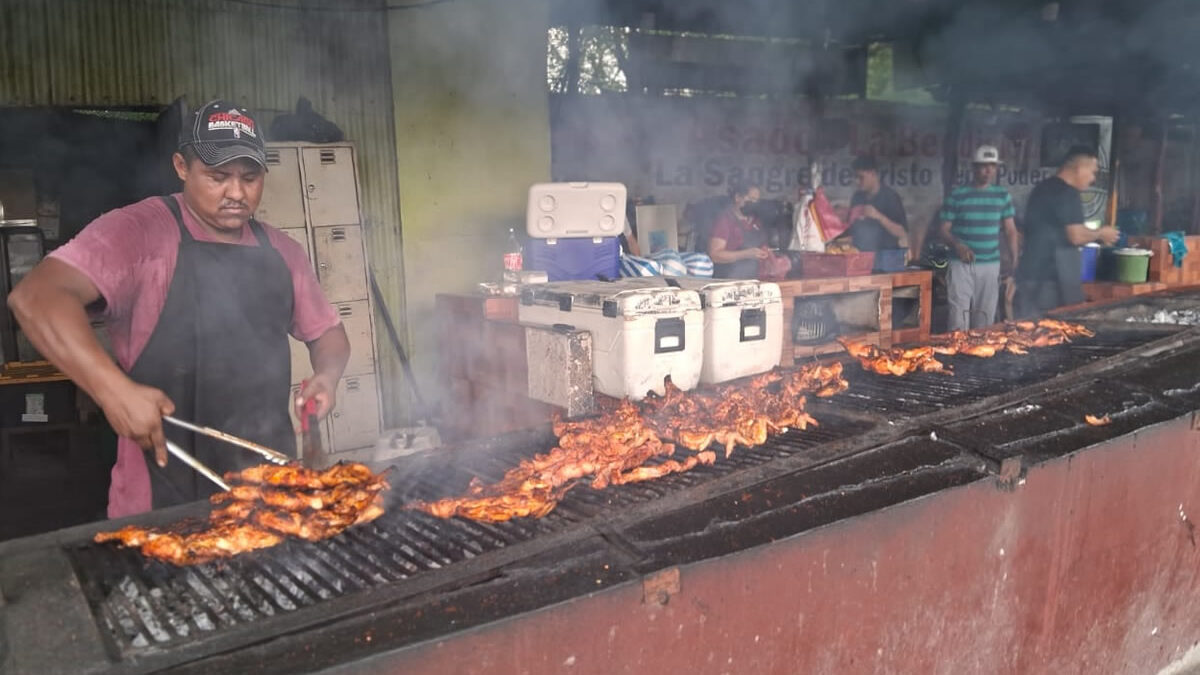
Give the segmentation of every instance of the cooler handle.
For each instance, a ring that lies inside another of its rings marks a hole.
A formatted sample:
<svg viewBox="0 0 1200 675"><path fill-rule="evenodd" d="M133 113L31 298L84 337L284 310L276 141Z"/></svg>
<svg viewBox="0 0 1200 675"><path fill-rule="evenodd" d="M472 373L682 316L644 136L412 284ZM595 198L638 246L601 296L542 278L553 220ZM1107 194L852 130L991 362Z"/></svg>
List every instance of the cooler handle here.
<svg viewBox="0 0 1200 675"><path fill-rule="evenodd" d="M764 340L766 336L766 311L762 308L746 308L741 311L740 318L740 342L747 342L760 340Z"/></svg>
<svg viewBox="0 0 1200 675"><path fill-rule="evenodd" d="M685 324L682 318L675 317L658 319L655 324L655 343L654 353L659 354L683 351L686 347L685 334Z"/></svg>

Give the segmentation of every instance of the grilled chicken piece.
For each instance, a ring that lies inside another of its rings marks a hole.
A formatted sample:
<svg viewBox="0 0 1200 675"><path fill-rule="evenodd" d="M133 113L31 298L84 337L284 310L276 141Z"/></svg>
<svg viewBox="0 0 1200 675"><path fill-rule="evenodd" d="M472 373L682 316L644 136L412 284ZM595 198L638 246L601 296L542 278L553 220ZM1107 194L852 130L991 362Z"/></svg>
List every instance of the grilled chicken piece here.
<svg viewBox="0 0 1200 675"><path fill-rule="evenodd" d="M166 530L130 526L117 531L97 533L93 539L98 543L115 542L128 547L138 547L145 556L178 565L191 565L277 545L287 536L316 540L331 537L354 525L372 521L384 513L384 504L380 492L389 486L384 475L371 472L364 464L343 463L323 472L314 472L298 467L259 466L229 476L231 480L245 482L233 486L229 492L214 495L211 502L225 505L210 512L207 529L189 533L182 530L183 523Z"/></svg>
<svg viewBox="0 0 1200 675"><path fill-rule="evenodd" d="M100 532L94 535L93 541L97 543L117 542L126 547L140 547L163 534L156 529L130 525L113 532Z"/></svg>
<svg viewBox="0 0 1200 675"><path fill-rule="evenodd" d="M266 464L248 468L240 472L226 473L225 478L228 482L289 488L317 489L330 488L345 484L363 484L377 477L366 465L355 462L341 462L323 471L317 471L296 465L281 466Z"/></svg>

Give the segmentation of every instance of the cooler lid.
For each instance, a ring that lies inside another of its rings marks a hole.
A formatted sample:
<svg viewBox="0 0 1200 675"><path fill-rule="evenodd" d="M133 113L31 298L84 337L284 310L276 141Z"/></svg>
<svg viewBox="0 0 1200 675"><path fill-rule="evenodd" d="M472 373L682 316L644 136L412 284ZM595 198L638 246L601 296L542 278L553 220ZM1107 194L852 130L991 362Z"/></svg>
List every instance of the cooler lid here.
<svg viewBox="0 0 1200 675"><path fill-rule="evenodd" d="M612 282L590 281L573 281L553 282L526 289L522 295L522 304L557 306L561 311L588 310L599 311L607 316L680 315L690 310L698 310L702 307L697 291L671 287L652 287L627 283L622 280Z"/></svg>
<svg viewBox="0 0 1200 675"><path fill-rule="evenodd" d="M585 237L614 237L623 233L625 220L627 191L625 185L618 183L570 182L566 183L540 183L530 187L527 204L526 229L528 236L541 239Z"/></svg>
<svg viewBox="0 0 1200 675"><path fill-rule="evenodd" d="M718 280L694 277L671 277L670 280L654 278L657 283L676 284L682 288L696 291L700 294L703 307L723 307L730 306L759 307L770 304L783 302L778 284L753 280Z"/></svg>

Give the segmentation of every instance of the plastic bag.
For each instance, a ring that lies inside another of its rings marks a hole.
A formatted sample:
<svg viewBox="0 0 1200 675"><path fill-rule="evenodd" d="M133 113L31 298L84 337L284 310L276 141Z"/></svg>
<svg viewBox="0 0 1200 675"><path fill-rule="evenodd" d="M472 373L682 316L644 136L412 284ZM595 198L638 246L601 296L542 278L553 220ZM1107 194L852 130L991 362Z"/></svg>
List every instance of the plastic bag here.
<svg viewBox="0 0 1200 675"><path fill-rule="evenodd" d="M788 249L794 251L824 251L824 244L820 230L816 222L812 209L813 196L809 194L804 194L796 205L793 214L793 229L792 236Z"/></svg>
<svg viewBox="0 0 1200 675"><path fill-rule="evenodd" d="M790 258L781 255L771 254L766 258L759 260L758 272L757 278L761 280L781 280L785 279L792 266Z"/></svg>
<svg viewBox="0 0 1200 675"><path fill-rule="evenodd" d="M838 216L825 195L823 188L817 188L813 197L812 206L818 228L823 242L829 242L846 232L849 227L850 222L843 222Z"/></svg>

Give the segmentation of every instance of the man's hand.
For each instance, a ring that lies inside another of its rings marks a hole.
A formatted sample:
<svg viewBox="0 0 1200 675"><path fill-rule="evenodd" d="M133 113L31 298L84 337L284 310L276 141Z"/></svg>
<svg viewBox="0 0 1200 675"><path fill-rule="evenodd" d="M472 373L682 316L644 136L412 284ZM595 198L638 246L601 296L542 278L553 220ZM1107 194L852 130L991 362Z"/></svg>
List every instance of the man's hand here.
<svg viewBox="0 0 1200 675"><path fill-rule="evenodd" d="M316 375L306 381L294 403L297 418L302 420L305 402L311 399L317 402L316 414L319 419L324 419L334 407L336 400L336 382L324 376Z"/></svg>
<svg viewBox="0 0 1200 675"><path fill-rule="evenodd" d="M161 416L173 414L175 408L173 403L164 392L158 389L129 381L127 386L120 388L112 395L99 402L109 423L118 435L132 439L145 451L154 453L156 462L161 468L167 465L167 454Z"/></svg>
<svg viewBox="0 0 1200 675"><path fill-rule="evenodd" d="M1111 226L1103 226L1097 232L1097 237L1099 241L1108 246L1116 244L1120 237L1120 231Z"/></svg>
<svg viewBox="0 0 1200 675"><path fill-rule="evenodd" d="M749 260L754 259L762 260L770 257L771 253L766 247L758 247L756 248L752 248L744 249L742 252L743 259Z"/></svg>
<svg viewBox="0 0 1200 675"><path fill-rule="evenodd" d="M974 252L968 246L961 242L957 242L954 247L959 259L964 263L970 263L974 262L975 256Z"/></svg>

